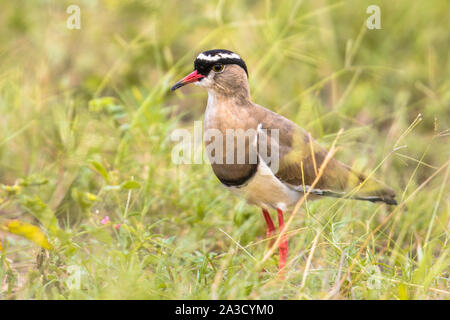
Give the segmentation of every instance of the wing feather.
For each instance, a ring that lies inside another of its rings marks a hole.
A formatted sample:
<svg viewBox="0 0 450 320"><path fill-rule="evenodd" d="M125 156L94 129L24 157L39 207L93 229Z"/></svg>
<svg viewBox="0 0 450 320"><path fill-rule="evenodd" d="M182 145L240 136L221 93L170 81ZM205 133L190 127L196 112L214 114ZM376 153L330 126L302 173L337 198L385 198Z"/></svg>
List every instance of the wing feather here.
<svg viewBox="0 0 450 320"><path fill-rule="evenodd" d="M271 129L278 129L279 135L278 144L276 147L273 140L269 145L270 149L277 148L279 153L279 167L278 171L274 173L277 178L298 191L304 190L304 186L311 186L316 178L318 171L327 155L327 150L314 141L307 132L300 128L291 121L271 111L257 105L255 116L262 125L262 129L267 129L268 141L270 141ZM394 191L381 182L373 178L368 178L363 174L357 172L347 165L335 159L330 159L312 193L323 196L340 197L348 196L355 199L371 201L374 202L381 201L391 204L396 204ZM350 191L354 191L349 195Z"/></svg>

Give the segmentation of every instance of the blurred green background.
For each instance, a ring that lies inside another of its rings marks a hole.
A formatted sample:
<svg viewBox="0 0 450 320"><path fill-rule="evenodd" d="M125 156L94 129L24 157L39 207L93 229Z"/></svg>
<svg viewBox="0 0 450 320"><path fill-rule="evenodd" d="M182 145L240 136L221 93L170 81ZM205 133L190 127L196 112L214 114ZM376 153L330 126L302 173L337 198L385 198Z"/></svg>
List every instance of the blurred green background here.
<svg viewBox="0 0 450 320"><path fill-rule="evenodd" d="M449 299L449 216L448 177L450 104L449 25L449 2L445 0L423 1L117 1L18 1L0 1L0 226L1 251L0 256L0 299L108 299L212 299L290 299L329 298L352 299ZM328 199L304 205L291 227L289 271L285 282L276 277L277 255L264 263L264 274L259 263L268 248L260 210L225 192L207 164L178 166L172 163L170 133L174 128L193 128L193 121L202 119L207 93L192 85L170 94L170 85L192 70L197 53L214 48L223 48L238 52L248 65L252 100L289 118L312 133L325 146L330 146L340 128L346 129L339 140L338 158L365 173L376 169L375 175L396 189L399 201L406 201L406 208L388 216L395 209L376 204ZM16 219L38 226L44 231L53 249L46 251L25 237L8 232L8 222ZM366 29L367 6L375 4L381 8L381 30ZM74 4L81 8L81 30L66 28L68 6ZM111 223L100 223L108 215Z"/></svg>

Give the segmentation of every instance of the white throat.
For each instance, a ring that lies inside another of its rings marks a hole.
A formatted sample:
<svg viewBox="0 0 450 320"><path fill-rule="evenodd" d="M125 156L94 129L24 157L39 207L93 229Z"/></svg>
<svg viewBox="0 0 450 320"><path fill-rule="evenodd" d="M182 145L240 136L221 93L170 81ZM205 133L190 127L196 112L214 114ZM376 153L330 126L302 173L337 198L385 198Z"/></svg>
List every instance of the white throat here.
<svg viewBox="0 0 450 320"><path fill-rule="evenodd" d="M209 127L210 126L218 111L218 101L215 92L209 88L208 93L208 97L207 104L204 116L204 122L205 128Z"/></svg>

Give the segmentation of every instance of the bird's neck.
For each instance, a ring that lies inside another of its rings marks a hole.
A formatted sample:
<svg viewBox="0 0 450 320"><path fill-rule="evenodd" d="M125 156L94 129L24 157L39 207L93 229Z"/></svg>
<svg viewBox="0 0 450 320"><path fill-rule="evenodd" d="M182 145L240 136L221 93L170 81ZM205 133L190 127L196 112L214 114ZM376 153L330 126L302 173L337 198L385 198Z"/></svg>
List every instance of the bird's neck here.
<svg viewBox="0 0 450 320"><path fill-rule="evenodd" d="M247 84L247 86L240 86L237 88L235 87L231 89L221 88L216 87L208 90L208 104L211 99L216 103L221 103L232 104L240 106L247 106L250 102L250 93L249 89Z"/></svg>
<svg viewBox="0 0 450 320"><path fill-rule="evenodd" d="M247 128L245 127L251 123L248 121L243 121L243 119L251 119L252 105L249 95L244 96L240 95L224 95L209 91L208 94L208 101L205 113L205 129L218 129L224 133L227 129Z"/></svg>

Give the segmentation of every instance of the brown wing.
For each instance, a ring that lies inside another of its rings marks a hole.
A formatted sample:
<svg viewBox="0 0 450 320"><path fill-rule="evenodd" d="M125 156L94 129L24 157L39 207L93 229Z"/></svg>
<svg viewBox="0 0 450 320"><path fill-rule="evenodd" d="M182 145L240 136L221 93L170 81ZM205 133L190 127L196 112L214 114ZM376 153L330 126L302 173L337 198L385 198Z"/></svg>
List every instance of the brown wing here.
<svg viewBox="0 0 450 320"><path fill-rule="evenodd" d="M270 129L279 129L279 169L275 174L280 180L299 190L303 190L303 187L312 185L320 168L326 157L328 152L309 136L307 132L297 126L291 121L271 111L259 106L255 106L255 115L261 123L263 128L268 129L268 135L270 135ZM374 201L381 201L391 204L396 204L394 191L389 188L381 182L373 178L367 179L365 175L356 172L346 165L335 159L331 159L328 163L322 175L314 188L314 193L325 196L341 197L351 191L350 197L356 199Z"/></svg>

